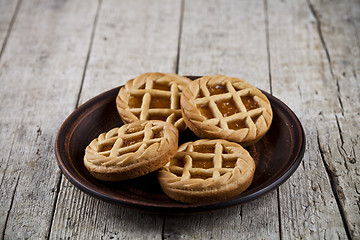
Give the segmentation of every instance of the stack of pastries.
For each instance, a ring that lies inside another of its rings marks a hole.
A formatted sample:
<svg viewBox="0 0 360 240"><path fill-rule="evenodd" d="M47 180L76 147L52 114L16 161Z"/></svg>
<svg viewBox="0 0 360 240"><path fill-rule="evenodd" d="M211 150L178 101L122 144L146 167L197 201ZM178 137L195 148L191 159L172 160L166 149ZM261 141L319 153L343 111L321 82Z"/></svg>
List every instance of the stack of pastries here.
<svg viewBox="0 0 360 240"><path fill-rule="evenodd" d="M256 167L253 159L247 150L243 148L259 141L269 129L273 118L272 108L268 99L260 90L241 79L220 75L204 76L193 81L185 77L175 74L157 73L145 73L127 82L120 90L116 99L117 110L124 123L122 126L101 134L88 145L85 151L84 162L85 166L95 178L105 181L119 181L131 179L156 171L158 181L163 191L171 198L184 203L195 203L226 200L237 196L249 187L253 179ZM178 145L179 136L188 128L198 136L199 140Z"/></svg>

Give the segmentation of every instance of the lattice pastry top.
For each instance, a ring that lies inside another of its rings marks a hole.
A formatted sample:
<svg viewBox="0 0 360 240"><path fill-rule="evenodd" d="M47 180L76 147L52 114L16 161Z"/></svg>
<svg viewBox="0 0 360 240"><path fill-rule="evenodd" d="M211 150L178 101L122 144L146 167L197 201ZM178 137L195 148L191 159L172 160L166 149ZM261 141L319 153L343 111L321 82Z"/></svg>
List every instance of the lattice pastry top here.
<svg viewBox="0 0 360 240"><path fill-rule="evenodd" d="M139 121L129 124L124 125L119 128L115 128L105 133L100 134L98 138L94 139L87 147L85 151L84 164L93 176L99 179L107 181L116 181L129 179L144 175L148 173L156 170L165 165L173 157L177 150L178 142L178 131L172 124L156 120L150 121Z"/></svg>
<svg viewBox="0 0 360 240"><path fill-rule="evenodd" d="M186 126L182 118L180 107L180 97L182 90L192 81L189 79L176 74L162 73L145 73L133 79L129 80L120 90L116 99L117 109L121 117L125 123L133 122L139 120L162 120L174 124L180 131L185 129Z"/></svg>
<svg viewBox="0 0 360 240"><path fill-rule="evenodd" d="M237 196L249 187L252 181L255 170L255 164L249 153L240 145L236 143L218 139L214 140L203 139L193 142L187 142L180 146L174 158L164 167L157 171L158 180L164 192L173 199L184 202L189 203L223 200Z"/></svg>
<svg viewBox="0 0 360 240"><path fill-rule="evenodd" d="M272 108L268 99L260 90L241 79L237 78L233 78L221 75L213 75L209 76L205 76L194 81L184 90L181 99L181 105L183 117L186 124L195 134L201 138L219 138L237 142L245 146L255 143L267 132L270 127L273 116Z"/></svg>

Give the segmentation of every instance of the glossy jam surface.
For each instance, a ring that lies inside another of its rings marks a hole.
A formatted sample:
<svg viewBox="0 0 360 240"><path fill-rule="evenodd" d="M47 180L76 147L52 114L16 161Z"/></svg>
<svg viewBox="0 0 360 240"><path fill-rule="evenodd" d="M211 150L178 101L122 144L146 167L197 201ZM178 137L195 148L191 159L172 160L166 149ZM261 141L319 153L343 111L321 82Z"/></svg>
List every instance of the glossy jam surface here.
<svg viewBox="0 0 360 240"><path fill-rule="evenodd" d="M142 141L143 141L143 137L138 137L136 138L125 139L124 138L122 147L126 147Z"/></svg>
<svg viewBox="0 0 360 240"><path fill-rule="evenodd" d="M101 150L99 151L108 151L112 149L113 145L114 144L106 144L102 146L101 145Z"/></svg>
<svg viewBox="0 0 360 240"><path fill-rule="evenodd" d="M193 160L192 167L194 168L198 168L207 169L212 168L214 167L213 160L211 159L205 160L207 159L202 159L204 160Z"/></svg>
<svg viewBox="0 0 360 240"><path fill-rule="evenodd" d="M230 100L224 100L216 102L216 104L218 108L224 117L230 116L234 114L239 112L235 103L232 99L228 99Z"/></svg>
<svg viewBox="0 0 360 240"><path fill-rule="evenodd" d="M203 92L201 91L203 90L199 90L198 95L197 93L197 98L203 98L204 96Z"/></svg>
<svg viewBox="0 0 360 240"><path fill-rule="evenodd" d="M241 99L247 110L248 111L253 110L251 109L255 109L259 107L258 103L255 101L254 100L252 96L244 96L242 97L241 98Z"/></svg>
<svg viewBox="0 0 360 240"><path fill-rule="evenodd" d="M228 92L225 85L217 85L213 86L208 86L208 89L210 93L210 95L217 95L221 94L226 93Z"/></svg>
<svg viewBox="0 0 360 240"><path fill-rule="evenodd" d="M193 145L193 150L194 152L205 153L214 153L215 149L215 147L211 145L195 145L194 147Z"/></svg>
<svg viewBox="0 0 360 240"><path fill-rule="evenodd" d="M213 176L206 176L193 174L192 173L191 178L197 178L204 179L204 180L209 178Z"/></svg>
<svg viewBox="0 0 360 240"><path fill-rule="evenodd" d="M128 134L134 133L137 132L144 130L144 127L142 126L136 126L138 127L134 127L127 129L125 133Z"/></svg>
<svg viewBox="0 0 360 240"><path fill-rule="evenodd" d="M209 104L198 104L197 107L200 111L202 115L208 119L214 118L213 117L213 115L211 110L208 105Z"/></svg>
<svg viewBox="0 0 360 240"><path fill-rule="evenodd" d="M163 134L162 135L162 130L155 130L153 134L153 138L161 138Z"/></svg>
<svg viewBox="0 0 360 240"><path fill-rule="evenodd" d="M225 147L223 147L223 149L222 153L225 154L230 154L233 152Z"/></svg>
<svg viewBox="0 0 360 240"><path fill-rule="evenodd" d="M147 119L150 120L157 120L166 121L168 116L164 115L156 114L151 114L153 115L149 115Z"/></svg>
<svg viewBox="0 0 360 240"><path fill-rule="evenodd" d="M167 97L152 97L150 103L150 108L170 108L170 99Z"/></svg>
<svg viewBox="0 0 360 240"><path fill-rule="evenodd" d="M170 91L170 85L167 83L161 83L155 82L153 85L153 89L163 90L166 91Z"/></svg>
<svg viewBox="0 0 360 240"><path fill-rule="evenodd" d="M234 168L236 163L235 159L234 161L228 160L230 161L223 161L222 166L224 168Z"/></svg>
<svg viewBox="0 0 360 240"><path fill-rule="evenodd" d="M131 95L129 98L128 104L130 108L140 108L142 104L142 96L137 96Z"/></svg>
<svg viewBox="0 0 360 240"><path fill-rule="evenodd" d="M212 158L208 159L201 159L193 160L192 167L195 168L200 168L207 169L212 168L214 167L213 160ZM215 147L211 145L197 145L193 146L193 152L204 153L214 153L215 149Z"/></svg>
<svg viewBox="0 0 360 240"><path fill-rule="evenodd" d="M246 124L245 124L244 120L236 120L238 121L229 122L228 125L229 129L238 130L238 129L247 128Z"/></svg>
<svg viewBox="0 0 360 240"><path fill-rule="evenodd" d="M183 159L174 159L173 158L172 163L171 165L180 167L184 167L185 164Z"/></svg>
<svg viewBox="0 0 360 240"><path fill-rule="evenodd" d="M251 117L252 121L255 123L259 117L260 116L255 116Z"/></svg>

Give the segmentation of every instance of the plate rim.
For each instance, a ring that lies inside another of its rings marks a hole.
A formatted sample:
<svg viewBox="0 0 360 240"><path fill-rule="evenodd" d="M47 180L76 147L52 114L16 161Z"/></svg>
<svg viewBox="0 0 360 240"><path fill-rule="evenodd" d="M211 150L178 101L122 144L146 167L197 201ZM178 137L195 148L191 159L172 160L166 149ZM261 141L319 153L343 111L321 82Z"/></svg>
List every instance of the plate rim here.
<svg viewBox="0 0 360 240"><path fill-rule="evenodd" d="M72 184L87 194L107 202L147 212L170 215L177 214L183 214L207 212L218 209L226 208L239 205L253 200L277 188L281 185L296 171L302 160L305 152L306 144L306 138L304 129L300 121L294 112L283 102L269 93L260 89L268 98L270 102L274 101L282 106L292 117L296 122L300 128L299 136L301 139L301 145L298 149L296 156L292 163L280 176L263 187L245 195L237 198L214 202L204 203L188 204L180 203L171 205L163 206L163 204L158 204L135 200L125 200L106 195L107 191L101 192L94 189L81 182L77 178L72 172L68 170L66 165L63 160L60 152L61 148L61 143L65 143L66 136L71 136L77 126L80 121L70 121L75 120L81 115L86 116L86 114L79 114L88 112L88 105L100 104L102 100L106 100L106 96L114 92L118 92L122 85L103 92L86 101L73 111L63 122L57 134L55 142L55 156L57 164L64 175ZM83 178L81 174L77 174L79 178ZM71 131L63 131L68 128ZM67 149L64 145L64 152ZM62 140L60 136L64 136Z"/></svg>

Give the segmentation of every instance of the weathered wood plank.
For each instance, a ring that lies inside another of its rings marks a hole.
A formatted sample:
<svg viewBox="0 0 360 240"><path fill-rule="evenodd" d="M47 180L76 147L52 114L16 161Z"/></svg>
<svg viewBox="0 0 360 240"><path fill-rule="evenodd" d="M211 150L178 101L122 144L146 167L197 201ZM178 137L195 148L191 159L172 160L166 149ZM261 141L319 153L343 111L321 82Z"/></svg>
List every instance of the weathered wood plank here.
<svg viewBox="0 0 360 240"><path fill-rule="evenodd" d="M334 110L330 108L325 109L320 116L320 121L329 121L325 128L324 124L317 125L318 135L318 141L323 160L329 175L334 193L340 205L340 209L343 215L343 220L348 230L350 236L354 239L360 239L360 167L359 163L360 149L360 136L359 132L360 126L359 122L360 116L360 44L359 40L360 32L360 1L337 1L327 2L311 1L310 6L317 23L319 35L321 35L323 48L327 55L327 61L331 77L329 80L333 87L332 91L327 93L338 99L337 108Z"/></svg>
<svg viewBox="0 0 360 240"><path fill-rule="evenodd" d="M141 0L131 1L120 1L104 0L102 10L99 17L99 26L96 30L96 34L83 88L80 98L80 104L85 101L106 90L122 85L128 80L142 73L151 71L168 72L174 72L177 64L177 53L181 6L179 0L169 3L166 1L145 1Z"/></svg>
<svg viewBox="0 0 360 240"><path fill-rule="evenodd" d="M186 75L196 75L223 74L242 78L259 88L270 92L270 85L268 68L265 23L266 19L263 1L244 2L232 1L214 1L185 1L185 7L183 28L182 32L180 50L179 73Z"/></svg>
<svg viewBox="0 0 360 240"><path fill-rule="evenodd" d="M121 239L159 238L237 239L280 238L286 239L315 238L335 239L360 238L359 205L360 190L359 145L360 83L359 79L360 43L359 1L250 1L184 1L184 18L179 56L180 63L177 67L177 55L181 8L181 1L83 1L42 0L18 1L0 0L0 46L4 46L0 58L0 216L0 238L11 239L22 238ZM303 163L292 177L279 190L279 203L276 191L245 205L196 216L165 217L144 214L105 203L85 195L60 175L53 156L53 147L57 128L74 107L101 92L122 84L128 79L146 71L174 72L177 68L183 75L201 75L219 73L241 77L261 88L270 91L290 106L301 119L307 134L307 150ZM93 24L99 11L98 23ZM81 94L77 103L79 90Z"/></svg>
<svg viewBox="0 0 360 240"><path fill-rule="evenodd" d="M336 83L333 78L327 57L327 53L324 48L316 17L313 15L312 8L306 1L269 1L268 5L271 70L273 94L281 99L291 107L300 118L307 134L307 150L302 164L297 171L280 189L281 228L282 238L287 239L307 239L311 238L320 239L347 239L346 233L335 195L332 190L332 177L327 174L328 167L324 166L322 149L317 142L324 137L323 132L318 130L326 128L334 130L334 112L340 111ZM339 135L335 134L331 137L339 140ZM331 161L338 161L338 159L331 158ZM342 45L340 41L335 44Z"/></svg>
<svg viewBox="0 0 360 240"><path fill-rule="evenodd" d="M164 219L160 216L145 214L137 211L106 203L85 194L71 184L64 177L61 183L61 192L60 192L51 232L50 239L141 239L145 237L148 239L157 239L161 238L161 229Z"/></svg>
<svg viewBox="0 0 360 240"><path fill-rule="evenodd" d="M242 78L263 90L270 91L269 71L268 66L266 32L266 17L263 1L253 1L249 2L239 1L185 1L183 26L181 40L179 73L183 75L204 75L218 73ZM236 207L207 214L202 214L194 216L174 217L167 217L165 221L164 234L165 239L181 238L190 239L195 237L201 239L275 239L280 238L279 231L278 206L276 190L255 201Z"/></svg>
<svg viewBox="0 0 360 240"><path fill-rule="evenodd" d="M276 191L265 195L256 200L241 206L218 210L210 213L206 213L187 216L172 216L166 217L164 227L164 239L280 239L278 228L279 229L277 217L277 204Z"/></svg>
<svg viewBox="0 0 360 240"><path fill-rule="evenodd" d="M181 5L181 1L148 1L144 0L130 1L104 0L101 4L98 22L96 27L90 56L80 97L80 104L100 93L123 84L129 79L147 71L174 72L176 67ZM144 214L140 212L112 205L93 198L74 188L67 180L63 178L55 213L50 237L56 239L69 238L74 239L110 239L115 238L122 239L161 238L163 221L162 216Z"/></svg>
<svg viewBox="0 0 360 240"><path fill-rule="evenodd" d="M9 35L10 34L13 23L16 18L17 12L21 2L20 0L16 1L8 0L1 0L0 3L0 59L2 54L2 53L5 48L6 43Z"/></svg>
<svg viewBox="0 0 360 240"><path fill-rule="evenodd" d="M0 93L0 136L1 146L9 146L0 149L2 173L0 187L0 231L4 239L24 239L29 238L42 239L47 238L53 214L53 208L57 193L60 172L54 160L54 140L57 132L57 128L74 107L79 89L86 56L94 10L94 4L82 1L49 1L36 0L22 2L0 62L0 80L1 84Z"/></svg>
<svg viewBox="0 0 360 240"><path fill-rule="evenodd" d="M16 2L17 1L8 1L4 0L0 2L0 61L6 46L6 44L12 28L13 22L15 21L19 6L20 6L20 1ZM0 139L2 157L3 159L8 158L9 153L11 152L12 144L4 144ZM0 122L0 127L1 125L0 132L1 136L9 136L9 130L8 126L1 127L6 123L4 122ZM5 169L5 165L0 165L0 180L4 175ZM7 138L7 141L11 142L15 139L11 136ZM2 83L2 78L0 78L0 83ZM0 70L0 76L2 74ZM7 124L11 124L7 122Z"/></svg>

